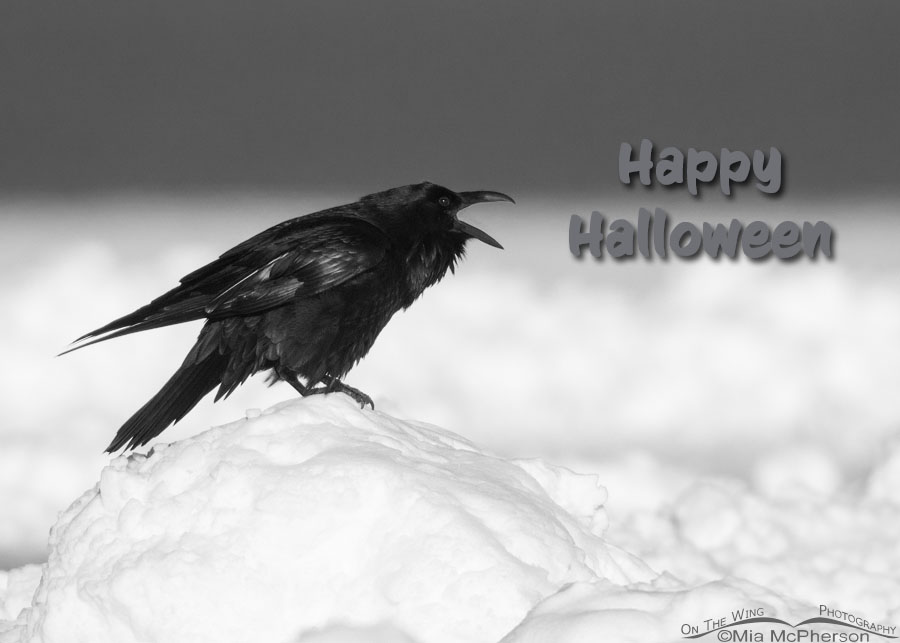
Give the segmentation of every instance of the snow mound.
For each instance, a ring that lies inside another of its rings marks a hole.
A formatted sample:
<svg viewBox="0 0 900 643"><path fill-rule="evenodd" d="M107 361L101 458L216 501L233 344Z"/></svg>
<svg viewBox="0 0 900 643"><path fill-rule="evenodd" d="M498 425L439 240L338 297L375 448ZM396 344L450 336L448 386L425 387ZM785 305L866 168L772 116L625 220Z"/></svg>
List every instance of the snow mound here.
<svg viewBox="0 0 900 643"><path fill-rule="evenodd" d="M798 611L799 603L787 601L764 589L747 582L733 579L713 582L691 588L674 588L661 577L657 582L629 588L618 587L603 581L592 583L574 583L539 604L515 630L499 643L589 643L597 641L614 641L618 643L659 643L684 641L683 623L699 623L713 614L726 614L737 605L751 604L769 614L785 614ZM710 636L712 640L727 641L733 639Z"/></svg>
<svg viewBox="0 0 900 643"><path fill-rule="evenodd" d="M354 627L342 625L335 625L319 630L313 630L306 633L296 640L296 643L416 643L413 639L401 631L391 626L381 625L366 627Z"/></svg>
<svg viewBox="0 0 900 643"><path fill-rule="evenodd" d="M536 604L572 583L605 583L614 588L653 581L657 576L643 562L604 542L606 492L594 476L583 476L536 461L512 461L499 458L446 431L359 408L343 395L288 401L254 417L219 427L178 443L156 447L148 454L117 457L102 471L99 483L76 500L62 515L50 535L50 556L32 603L0 640L69 643L304 641L497 641L513 629Z"/></svg>
<svg viewBox="0 0 900 643"><path fill-rule="evenodd" d="M23 622L15 623L16 619L30 604L36 588L40 580L42 567L38 565L27 565L16 569L8 571L0 571L0 643L19 640L15 630L23 624Z"/></svg>

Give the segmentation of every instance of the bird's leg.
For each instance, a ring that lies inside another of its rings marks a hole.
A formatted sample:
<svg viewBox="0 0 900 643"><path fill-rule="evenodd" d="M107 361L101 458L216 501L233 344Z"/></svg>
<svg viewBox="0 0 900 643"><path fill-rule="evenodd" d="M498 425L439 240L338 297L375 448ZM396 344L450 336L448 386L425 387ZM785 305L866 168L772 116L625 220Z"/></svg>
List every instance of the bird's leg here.
<svg viewBox="0 0 900 643"><path fill-rule="evenodd" d="M341 392L347 394L363 408L368 405L374 410L374 403L370 397L361 391L342 382L337 378L326 374L322 381L325 383L325 392ZM319 392L315 388L314 392Z"/></svg>
<svg viewBox="0 0 900 643"><path fill-rule="evenodd" d="M276 372L281 379L289 384L303 397L314 394L319 394L327 392L326 387L312 388L309 386L302 383L296 374L282 367L277 367Z"/></svg>

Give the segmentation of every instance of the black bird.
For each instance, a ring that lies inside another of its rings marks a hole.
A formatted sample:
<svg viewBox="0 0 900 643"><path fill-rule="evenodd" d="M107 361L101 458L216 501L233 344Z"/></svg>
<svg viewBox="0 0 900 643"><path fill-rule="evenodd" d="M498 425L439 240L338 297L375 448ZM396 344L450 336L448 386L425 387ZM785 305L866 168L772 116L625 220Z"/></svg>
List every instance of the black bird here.
<svg viewBox="0 0 900 643"><path fill-rule="evenodd" d="M255 372L270 370L270 382L285 380L303 396L342 391L362 405L375 406L366 394L341 382L343 377L368 351L393 314L410 306L428 287L438 282L463 257L467 240L476 239L498 248L503 247L485 232L456 218L460 210L476 203L514 200L503 193L488 191L456 192L428 182L370 194L355 202L288 220L257 234L180 280L180 285L137 310L82 336L69 351L122 335L203 318L207 320L182 365L156 395L125 422L105 451L141 446L184 417L204 396L217 387L216 401L227 396Z"/></svg>

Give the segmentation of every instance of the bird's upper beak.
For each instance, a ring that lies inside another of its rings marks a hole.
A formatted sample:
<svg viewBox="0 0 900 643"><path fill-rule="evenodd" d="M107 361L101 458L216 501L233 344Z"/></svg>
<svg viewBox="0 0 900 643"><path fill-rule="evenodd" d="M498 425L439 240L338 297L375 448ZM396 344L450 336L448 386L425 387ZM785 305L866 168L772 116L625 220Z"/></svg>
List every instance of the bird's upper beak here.
<svg viewBox="0 0 900 643"><path fill-rule="evenodd" d="M471 191L458 193L462 200L461 209L465 208L478 203L504 201L515 203L513 199L507 195L499 192L487 191ZM457 220L454 225L454 229L468 236L479 240L489 245L502 249L502 245L485 232L474 226L463 221Z"/></svg>

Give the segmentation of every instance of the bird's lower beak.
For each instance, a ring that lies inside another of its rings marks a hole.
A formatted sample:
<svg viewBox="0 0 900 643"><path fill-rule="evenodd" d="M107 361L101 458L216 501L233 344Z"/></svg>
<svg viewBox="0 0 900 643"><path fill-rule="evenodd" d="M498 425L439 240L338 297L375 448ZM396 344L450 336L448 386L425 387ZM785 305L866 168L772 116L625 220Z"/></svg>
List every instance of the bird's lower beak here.
<svg viewBox="0 0 900 643"><path fill-rule="evenodd" d="M479 203L503 201L514 203L516 202L510 197L502 193L490 191L473 191L458 193L462 199L462 203L460 209ZM476 227L462 221L457 220L454 225L454 229L461 233L473 238L477 239L489 245L502 249L502 245L485 232Z"/></svg>
<svg viewBox="0 0 900 643"><path fill-rule="evenodd" d="M469 237L477 239L487 244L497 248L503 249L501 244L485 232L480 229L465 222L457 220L453 226L454 230L463 234Z"/></svg>

